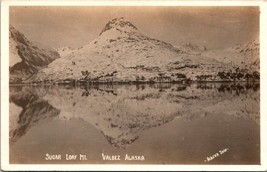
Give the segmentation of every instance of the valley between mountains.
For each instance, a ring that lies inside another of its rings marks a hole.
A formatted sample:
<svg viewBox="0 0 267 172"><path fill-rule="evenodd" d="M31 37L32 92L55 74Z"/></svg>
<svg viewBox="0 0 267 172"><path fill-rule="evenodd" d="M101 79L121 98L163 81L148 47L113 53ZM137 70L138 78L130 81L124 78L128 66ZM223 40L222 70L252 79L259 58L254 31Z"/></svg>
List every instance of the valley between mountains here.
<svg viewBox="0 0 267 172"><path fill-rule="evenodd" d="M259 50L260 46L258 38L245 44L238 44L235 46L220 50L210 50L201 45L194 45L190 43L186 43L181 45L172 45L163 41L148 37L141 32L135 25L123 18L116 18L109 21L104 27L97 38L89 43L79 48L63 47L55 49L38 43L34 43L29 40L20 32L10 25L9 34L10 51L9 56L10 84L39 84L43 83L48 84L58 84L62 83L67 84L100 83L132 83L175 82L210 81L259 81L260 77L260 63Z"/></svg>

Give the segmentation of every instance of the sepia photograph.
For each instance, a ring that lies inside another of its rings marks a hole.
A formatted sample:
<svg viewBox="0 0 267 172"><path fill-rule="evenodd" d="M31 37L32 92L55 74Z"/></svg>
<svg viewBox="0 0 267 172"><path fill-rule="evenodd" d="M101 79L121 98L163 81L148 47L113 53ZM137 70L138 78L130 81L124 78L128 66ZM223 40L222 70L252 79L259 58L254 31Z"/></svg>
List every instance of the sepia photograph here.
<svg viewBox="0 0 267 172"><path fill-rule="evenodd" d="M261 102L261 96L260 23L261 6L155 6L77 5L59 6L31 5L8 5L8 34L7 82L7 113L4 118L8 128L7 155L6 159L9 165L109 165L232 165L261 165ZM4 115L1 111L1 123Z"/></svg>

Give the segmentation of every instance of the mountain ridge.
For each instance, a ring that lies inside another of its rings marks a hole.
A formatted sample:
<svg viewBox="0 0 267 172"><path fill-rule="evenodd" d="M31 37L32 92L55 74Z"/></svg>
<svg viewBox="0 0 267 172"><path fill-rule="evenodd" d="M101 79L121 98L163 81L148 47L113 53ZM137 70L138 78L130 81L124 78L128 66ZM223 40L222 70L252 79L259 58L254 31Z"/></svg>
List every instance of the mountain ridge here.
<svg viewBox="0 0 267 172"><path fill-rule="evenodd" d="M58 58L60 58L59 54L53 49L40 43L32 42L26 38L24 34L23 34L17 30L11 25L10 24L9 33L9 44L10 48L9 57L10 81L12 83L16 83L21 82L26 79L30 76L35 73L39 70L46 66L53 61Z"/></svg>
<svg viewBox="0 0 267 172"><path fill-rule="evenodd" d="M93 40L89 43L77 49L68 48L64 55L61 53L63 57L55 60L46 67L42 69L30 77L25 83L77 83L100 82L177 82L200 81L236 81L259 80L259 44L255 42L246 45L242 45L241 49L236 48L217 51L209 50L205 47L187 43L180 46L174 46L168 43L144 35L130 22L123 18L116 18L109 21L104 27L97 38ZM232 59L236 59L234 64Z"/></svg>

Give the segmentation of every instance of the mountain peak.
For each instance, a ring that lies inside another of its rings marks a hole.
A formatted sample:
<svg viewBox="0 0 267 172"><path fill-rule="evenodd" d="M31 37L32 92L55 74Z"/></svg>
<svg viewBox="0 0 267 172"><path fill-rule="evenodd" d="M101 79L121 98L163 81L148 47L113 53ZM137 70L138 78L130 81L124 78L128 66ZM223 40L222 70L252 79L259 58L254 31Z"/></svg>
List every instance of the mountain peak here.
<svg viewBox="0 0 267 172"><path fill-rule="evenodd" d="M115 29L121 32L126 32L124 33L131 32L135 32L137 31L137 27L135 26L130 22L126 20L122 17L120 18L115 18L111 20L106 24L104 28L101 32L100 35L105 32L112 29Z"/></svg>

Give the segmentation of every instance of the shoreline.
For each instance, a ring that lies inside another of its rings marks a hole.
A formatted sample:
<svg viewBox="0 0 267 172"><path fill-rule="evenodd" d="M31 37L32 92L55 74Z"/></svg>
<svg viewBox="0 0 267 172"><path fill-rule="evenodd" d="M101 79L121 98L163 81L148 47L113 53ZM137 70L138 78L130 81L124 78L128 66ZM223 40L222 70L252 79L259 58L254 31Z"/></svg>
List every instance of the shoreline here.
<svg viewBox="0 0 267 172"><path fill-rule="evenodd" d="M182 85L193 84L198 84L217 83L242 83L257 84L261 82L259 81L196 81L182 82L178 81L174 82L142 82L131 81L127 82L94 82L82 83L78 82L70 83L63 83L65 82L57 83L21 83L15 84L17 83L9 83L9 87L16 86L82 86L99 85L145 85L164 84L178 84Z"/></svg>

